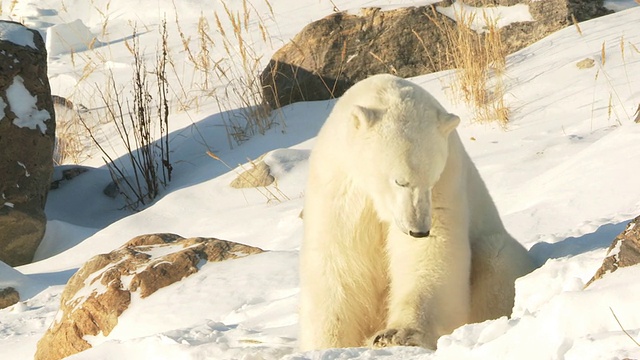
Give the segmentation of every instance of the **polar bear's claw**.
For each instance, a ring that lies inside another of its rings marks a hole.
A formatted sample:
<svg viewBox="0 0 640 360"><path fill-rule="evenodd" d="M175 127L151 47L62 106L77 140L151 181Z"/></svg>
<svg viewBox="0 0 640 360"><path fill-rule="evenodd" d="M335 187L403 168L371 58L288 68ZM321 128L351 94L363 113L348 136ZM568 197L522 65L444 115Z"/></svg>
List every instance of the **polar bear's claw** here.
<svg viewBox="0 0 640 360"><path fill-rule="evenodd" d="M399 328L401 329L392 328L390 329L386 329L379 332L371 339L371 347L380 348L394 346L422 346L420 339L422 338L422 334L418 330L410 328Z"/></svg>

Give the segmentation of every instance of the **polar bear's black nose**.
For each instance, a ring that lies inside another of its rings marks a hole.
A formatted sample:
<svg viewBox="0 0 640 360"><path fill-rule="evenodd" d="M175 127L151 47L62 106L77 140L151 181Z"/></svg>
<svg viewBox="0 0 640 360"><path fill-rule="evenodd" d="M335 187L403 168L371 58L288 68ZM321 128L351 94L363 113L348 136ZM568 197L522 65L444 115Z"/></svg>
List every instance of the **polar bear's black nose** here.
<svg viewBox="0 0 640 360"><path fill-rule="evenodd" d="M431 231L421 232L417 232L409 231L409 235L416 238L423 238L429 236L430 232Z"/></svg>

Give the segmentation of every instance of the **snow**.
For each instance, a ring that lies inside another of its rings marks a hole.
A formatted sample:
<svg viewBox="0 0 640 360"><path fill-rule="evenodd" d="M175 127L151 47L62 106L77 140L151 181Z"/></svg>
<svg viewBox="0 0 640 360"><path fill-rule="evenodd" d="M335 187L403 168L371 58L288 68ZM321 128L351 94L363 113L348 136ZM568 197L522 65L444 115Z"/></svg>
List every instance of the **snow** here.
<svg viewBox="0 0 640 360"><path fill-rule="evenodd" d="M48 56L55 56L67 53L83 51L94 47L101 44L96 42L96 36L92 34L89 28L79 19L75 20L75 21L68 23L57 24L47 28L46 43L46 47Z"/></svg>
<svg viewBox="0 0 640 360"><path fill-rule="evenodd" d="M7 105L6 104L2 98L0 98L0 114L4 119L5 113L6 115L5 111L4 111Z"/></svg>
<svg viewBox="0 0 640 360"><path fill-rule="evenodd" d="M28 89L24 86L24 81L21 76L15 76L11 85L7 88L5 93L11 110L16 116L12 123L20 128L39 129L44 135L47 128L45 122L51 119L51 116L47 110L43 109L38 109L36 105L37 98L30 93Z"/></svg>
<svg viewBox="0 0 640 360"><path fill-rule="evenodd" d="M461 19L467 21L471 20L469 25L471 29L479 33L486 31L487 24L495 24L498 29L509 25L515 22L528 22L534 20L529 11L529 6L525 4L518 4L510 6L494 6L485 8L469 6L460 1L455 1L450 7L444 7L438 6L437 11L455 21Z"/></svg>
<svg viewBox="0 0 640 360"><path fill-rule="evenodd" d="M33 33L24 26L20 24L8 22L0 22L0 40L8 41L20 46L26 47L30 47L34 49L37 49L33 39Z"/></svg>
<svg viewBox="0 0 640 360"><path fill-rule="evenodd" d="M190 236L214 237L260 247L270 251L234 260L202 265L199 272L144 299L135 296L110 335L86 338L94 347L69 359L386 359L619 359L640 357L640 349L625 333L640 340L638 266L619 269L583 289L601 263L612 240L640 210L637 180L640 175L640 127L630 120L640 100L640 34L637 30L640 9L633 0L606 2L620 12L580 24L582 35L571 26L507 57L507 102L511 110L509 128L470 122L472 110L448 95L453 72L444 72L412 78L441 101L446 108L464 119L457 131L486 182L508 229L530 252L541 267L516 282L516 301L512 317L465 325L439 340L437 351L404 347L383 349L349 348L301 353L297 351L298 253L302 236L302 209L309 154L316 134L336 101L298 103L273 112L278 124L264 135L255 135L246 142L230 147L223 125L225 117L210 97L202 96L199 105L183 111L172 97L171 142L174 178L154 203L135 213L123 210L123 200L102 195L111 180L98 152L89 153L81 164L90 169L49 192L46 210L48 221L45 237L36 255L36 262L15 268L0 263L0 286L16 286L23 301L0 312L0 346L3 360L32 358L38 340L55 319L64 285L76 270L92 256L113 250L139 234L167 232ZM147 58L154 59L160 21L167 14L171 54L181 70L169 77L180 77L188 93L199 94L174 21L176 11L185 35L196 40L199 15L225 12L219 2L186 1L111 0L108 5L78 0L22 0L0 3L2 13L49 34L48 29L81 21L102 46L65 50L49 58L49 77L55 93L90 108L87 114L100 114L94 86L102 85L110 72L121 85L130 82L132 59L126 46L134 23L142 30L138 38ZM271 54L311 21L333 12L333 7L355 13L362 7L394 8L429 3L406 0L272 1L273 15L264 1L254 0L252 5L270 35L270 43L253 43L264 65ZM265 160L279 181L265 188L238 190L228 185L252 160L266 153ZM45 115L35 112L35 100L15 79L16 94L5 99L12 108L23 109L22 119L43 132ZM94 122L102 138L109 139L116 157L125 155L106 122ZM501 8L500 20L525 14L520 10ZM594 60L593 68L579 70L574 64L586 58ZM53 42L59 45L74 38L63 31ZM55 168L54 179L60 179L69 165ZM242 2L228 2L230 11L242 11ZM210 49L217 56L225 56L219 46ZM220 39L220 33L212 27L211 36ZM206 155L211 150L221 161Z"/></svg>

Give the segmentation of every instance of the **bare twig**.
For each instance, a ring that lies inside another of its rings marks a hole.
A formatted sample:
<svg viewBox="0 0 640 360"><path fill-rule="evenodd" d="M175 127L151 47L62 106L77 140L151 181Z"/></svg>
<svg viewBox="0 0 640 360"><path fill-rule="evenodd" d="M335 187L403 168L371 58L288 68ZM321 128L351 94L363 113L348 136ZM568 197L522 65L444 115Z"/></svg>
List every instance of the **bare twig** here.
<svg viewBox="0 0 640 360"><path fill-rule="evenodd" d="M640 347L640 343L633 338L623 327L621 323L615 313L611 307L610 306L610 310L614 318L618 324L621 330L623 331L625 335L631 339L636 345L636 346Z"/></svg>

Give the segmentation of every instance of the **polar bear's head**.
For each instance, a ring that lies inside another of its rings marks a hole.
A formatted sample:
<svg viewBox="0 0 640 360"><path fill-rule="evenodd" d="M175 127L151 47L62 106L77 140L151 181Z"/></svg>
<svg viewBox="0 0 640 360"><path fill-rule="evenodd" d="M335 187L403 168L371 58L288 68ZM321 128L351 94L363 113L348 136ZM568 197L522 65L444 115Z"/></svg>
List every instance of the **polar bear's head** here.
<svg viewBox="0 0 640 360"><path fill-rule="evenodd" d="M353 105L351 109L352 131L351 139L354 151L351 155L357 176L353 179L369 196L380 220L398 228L403 232L414 237L428 237L431 227L431 196L434 185L438 182L447 162L449 136L459 123L459 118L455 115L447 113L441 105L425 90L405 80L393 77L393 82L375 90L376 94L374 101L368 101L363 105Z"/></svg>

